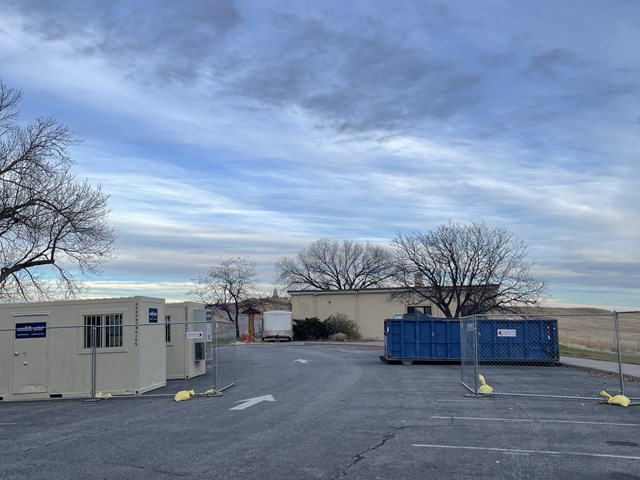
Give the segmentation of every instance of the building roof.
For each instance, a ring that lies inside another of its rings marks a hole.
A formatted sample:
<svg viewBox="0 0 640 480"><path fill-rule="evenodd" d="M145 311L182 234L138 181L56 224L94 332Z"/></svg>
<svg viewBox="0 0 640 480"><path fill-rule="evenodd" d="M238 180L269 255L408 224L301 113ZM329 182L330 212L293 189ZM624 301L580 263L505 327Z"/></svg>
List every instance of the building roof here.
<svg viewBox="0 0 640 480"><path fill-rule="evenodd" d="M386 293L397 293L413 289L409 287L370 287L372 288L358 289L344 289L340 290L336 289L332 290L288 290L287 292L290 296L309 295L334 295L363 294Z"/></svg>

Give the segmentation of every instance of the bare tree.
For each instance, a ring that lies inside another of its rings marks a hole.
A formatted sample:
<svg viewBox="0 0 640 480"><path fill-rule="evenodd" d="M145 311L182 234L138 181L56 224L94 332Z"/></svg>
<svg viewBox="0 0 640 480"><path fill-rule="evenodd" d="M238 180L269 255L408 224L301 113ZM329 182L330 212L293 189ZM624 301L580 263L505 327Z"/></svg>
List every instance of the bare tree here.
<svg viewBox="0 0 640 480"><path fill-rule="evenodd" d="M98 272L98 266L111 258L116 237L114 231L107 225L108 197L99 187L93 187L85 181L79 181L70 172L72 162L67 151L74 141L68 129L52 118L40 118L24 126L18 124L18 107L22 93L9 87L0 80L0 263L0 301L46 299L60 296L73 297L84 289L78 277Z"/></svg>
<svg viewBox="0 0 640 480"><path fill-rule="evenodd" d="M501 227L490 227L483 222L472 222L469 226L451 222L427 233L397 234L391 242L397 253L399 269L397 279L404 288L397 296L405 296L407 301L427 300L433 302L448 318L494 311L515 311L514 306L537 305L546 293L546 282L531 275L533 262L527 259L527 244Z"/></svg>
<svg viewBox="0 0 640 480"><path fill-rule="evenodd" d="M226 313L230 321L234 322L236 326L236 337L240 335L238 321L242 303L251 298L256 289L255 284L257 276L256 269L256 263L244 257L237 256L233 258L222 260L215 266L210 268L208 273L194 279L195 287L187 293L196 297L208 305L218 308Z"/></svg>
<svg viewBox="0 0 640 480"><path fill-rule="evenodd" d="M368 243L364 244L346 240L342 242L323 239L314 242L297 253L296 257L284 257L277 263L278 281L290 287L298 287L305 289L330 290L361 289L379 286L385 286L393 276L395 271L395 266L392 253L386 248Z"/></svg>

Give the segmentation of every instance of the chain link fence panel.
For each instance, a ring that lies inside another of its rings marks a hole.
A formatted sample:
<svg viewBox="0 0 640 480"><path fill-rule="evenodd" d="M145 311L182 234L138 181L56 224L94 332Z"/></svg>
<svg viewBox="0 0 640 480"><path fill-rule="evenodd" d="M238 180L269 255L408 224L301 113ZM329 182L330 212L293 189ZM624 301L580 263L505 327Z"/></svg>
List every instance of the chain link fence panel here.
<svg viewBox="0 0 640 480"><path fill-rule="evenodd" d="M45 322L40 322L29 319L25 322L16 322L16 328L0 330L0 400L36 400L62 398L91 398L93 394L95 363L95 352L91 345L85 347L85 329L77 326L63 327L48 327ZM95 335L91 328L87 335Z"/></svg>
<svg viewBox="0 0 640 480"><path fill-rule="evenodd" d="M166 385L143 393L147 396L174 396L181 391L193 391L196 396L218 396L226 389L235 384L235 323L216 321L210 322L174 322L163 326L166 345L164 361L166 365ZM155 368L151 354L147 359L148 374L152 375ZM148 335L158 326L144 325Z"/></svg>
<svg viewBox="0 0 640 480"><path fill-rule="evenodd" d="M123 324L119 315L85 315L83 325L55 327L32 320L16 323L16 328L0 330L0 400L34 400L68 398L94 399L99 398L143 396L173 396L181 390L193 390L196 395L215 396L235 384L235 324L227 322L200 322L136 324Z"/></svg>
<svg viewBox="0 0 640 480"><path fill-rule="evenodd" d="M518 395L567 398L602 399L599 392L604 391L614 394L624 393L631 397L639 396L638 382L624 383L619 361L632 358L619 355L619 345L631 345L634 341L634 316L629 316L628 321L618 322L618 314L586 314L580 315L516 315L478 315L461 319L461 365L463 386L475 395L487 393L498 395ZM484 381L490 388L481 386Z"/></svg>
<svg viewBox="0 0 640 480"><path fill-rule="evenodd" d="M216 321L214 342L215 348L213 356L214 384L216 391L221 392L235 385L236 365L236 339L235 324L231 322Z"/></svg>
<svg viewBox="0 0 640 480"><path fill-rule="evenodd" d="M620 355L622 364L623 382L625 394L630 395L632 399L639 400L640 374L640 311L630 311L626 312L618 312L617 315L619 324L620 338Z"/></svg>

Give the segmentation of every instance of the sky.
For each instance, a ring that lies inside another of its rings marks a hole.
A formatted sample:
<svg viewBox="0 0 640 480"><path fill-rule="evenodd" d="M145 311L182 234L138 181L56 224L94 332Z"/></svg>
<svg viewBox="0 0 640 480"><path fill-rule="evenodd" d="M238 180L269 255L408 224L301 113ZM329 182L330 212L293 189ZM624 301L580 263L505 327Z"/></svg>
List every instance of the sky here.
<svg viewBox="0 0 640 480"><path fill-rule="evenodd" d="M463 223L478 220L505 228L528 244L535 274L549 283L549 306L585 305L622 310L640 306L640 28L640 1L544 0L529 2L458 0L440 3L423 0L390 1L142 0L0 0L0 79L23 92L21 123L52 114L83 142L72 147L73 172L110 194L110 223L118 233L116 259L103 266L101 275L86 278L90 297L145 295L185 301L193 280L222 259L241 255L257 262L260 290L269 294L275 287L275 262L322 238L386 244L399 232L427 232L450 220Z"/></svg>

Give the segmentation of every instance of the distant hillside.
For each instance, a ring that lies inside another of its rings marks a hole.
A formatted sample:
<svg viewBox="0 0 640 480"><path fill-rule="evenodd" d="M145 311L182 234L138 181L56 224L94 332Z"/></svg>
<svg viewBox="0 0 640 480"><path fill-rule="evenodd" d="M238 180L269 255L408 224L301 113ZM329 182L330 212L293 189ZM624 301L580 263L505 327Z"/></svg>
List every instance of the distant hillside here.
<svg viewBox="0 0 640 480"><path fill-rule="evenodd" d="M534 315L544 315L558 320L558 332L560 343L566 345L597 350L616 351L616 329L613 312L604 309L585 307L564 308L558 307L531 307L519 309L523 314ZM640 313L633 312L629 313L619 312L618 318L619 322L619 329L622 351L629 353L640 353Z"/></svg>
<svg viewBox="0 0 640 480"><path fill-rule="evenodd" d="M272 297L252 298L246 300L241 303L241 309L251 307L260 311L260 312L278 310L291 311L292 308L290 299L285 297Z"/></svg>
<svg viewBox="0 0 640 480"><path fill-rule="evenodd" d="M519 311L524 314L562 315L578 315L601 314L611 314L609 310L587 307L520 307Z"/></svg>

